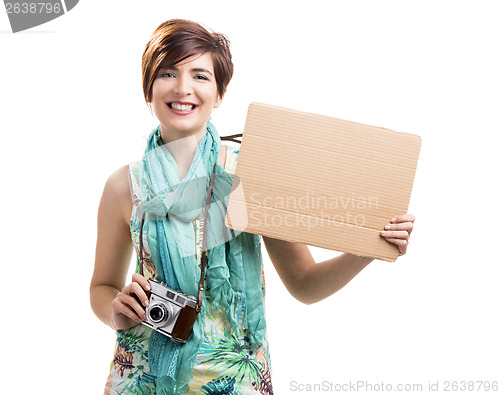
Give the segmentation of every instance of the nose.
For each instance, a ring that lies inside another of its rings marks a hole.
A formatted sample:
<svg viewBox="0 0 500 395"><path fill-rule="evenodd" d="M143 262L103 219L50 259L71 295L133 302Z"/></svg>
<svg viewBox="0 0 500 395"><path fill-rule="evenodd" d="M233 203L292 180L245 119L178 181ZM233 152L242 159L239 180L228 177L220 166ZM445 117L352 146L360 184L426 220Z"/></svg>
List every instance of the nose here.
<svg viewBox="0 0 500 395"><path fill-rule="evenodd" d="M192 83L190 77L182 74L181 75L177 77L176 82L175 89L175 93L180 96L190 95L193 91Z"/></svg>

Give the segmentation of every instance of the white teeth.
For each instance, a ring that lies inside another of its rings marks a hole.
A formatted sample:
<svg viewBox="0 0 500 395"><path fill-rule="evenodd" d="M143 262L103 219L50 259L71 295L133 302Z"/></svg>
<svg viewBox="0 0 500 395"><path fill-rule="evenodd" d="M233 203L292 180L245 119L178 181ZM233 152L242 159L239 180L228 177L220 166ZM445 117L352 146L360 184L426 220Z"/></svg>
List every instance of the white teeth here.
<svg viewBox="0 0 500 395"><path fill-rule="evenodd" d="M170 106L173 110L180 111L191 111L194 107L194 105L187 104L171 103Z"/></svg>

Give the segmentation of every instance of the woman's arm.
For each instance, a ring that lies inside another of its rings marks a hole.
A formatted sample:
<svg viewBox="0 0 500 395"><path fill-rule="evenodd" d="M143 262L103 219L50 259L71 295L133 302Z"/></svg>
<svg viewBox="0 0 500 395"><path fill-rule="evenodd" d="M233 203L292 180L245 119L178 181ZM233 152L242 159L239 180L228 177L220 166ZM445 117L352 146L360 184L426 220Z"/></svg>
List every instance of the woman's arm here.
<svg viewBox="0 0 500 395"><path fill-rule="evenodd" d="M119 330L127 329L140 323L145 312L141 305L130 295L136 293L145 306L148 299L143 289L148 287L147 281L140 275L134 275L132 284L125 286L126 278L130 264L133 249L129 226L132 207L128 177L128 166L124 166L111 175L105 185L98 211L98 229L94 271L90 287L90 300L92 309L99 319L114 329Z"/></svg>
<svg viewBox="0 0 500 395"><path fill-rule="evenodd" d="M374 259L360 257L349 254L344 254L326 261L316 263L309 250L308 245L274 239L262 236L269 256L285 286L292 296L301 302L307 304L311 304L324 299L341 289L365 267Z"/></svg>
<svg viewBox="0 0 500 395"><path fill-rule="evenodd" d="M306 304L311 304L324 299L342 288L373 260L372 258L361 257L346 253L326 261L316 263L309 250L308 245L263 237L264 242L270 258L286 288L296 299ZM381 234L388 241L398 246L401 255L406 253L409 237L413 227L414 215L407 214L394 218Z"/></svg>

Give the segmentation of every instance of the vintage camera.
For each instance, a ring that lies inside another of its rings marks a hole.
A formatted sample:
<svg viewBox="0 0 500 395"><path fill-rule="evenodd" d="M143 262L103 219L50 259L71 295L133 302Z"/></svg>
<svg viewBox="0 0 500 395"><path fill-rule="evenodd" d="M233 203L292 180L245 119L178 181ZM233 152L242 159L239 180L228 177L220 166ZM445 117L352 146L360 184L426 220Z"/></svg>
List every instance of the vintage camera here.
<svg viewBox="0 0 500 395"><path fill-rule="evenodd" d="M146 320L143 324L167 336L177 343L185 343L191 332L193 326L198 314L197 309L197 299L192 296L183 294L170 288L165 283L152 279L148 279L151 289L149 296L149 304L146 308Z"/></svg>

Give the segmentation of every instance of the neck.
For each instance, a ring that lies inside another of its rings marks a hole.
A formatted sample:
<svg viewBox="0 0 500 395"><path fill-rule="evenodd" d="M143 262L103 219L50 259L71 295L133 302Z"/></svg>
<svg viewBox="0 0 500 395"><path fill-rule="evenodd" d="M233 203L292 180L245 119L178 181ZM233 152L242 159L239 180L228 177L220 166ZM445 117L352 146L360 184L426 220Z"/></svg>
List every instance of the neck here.
<svg viewBox="0 0 500 395"><path fill-rule="evenodd" d="M180 137L174 137L170 135L166 136L162 130L162 141L176 162L179 170L180 179L182 180L184 176L190 168L193 159L198 145L202 137L203 137L207 129L202 129L204 130L192 135Z"/></svg>

